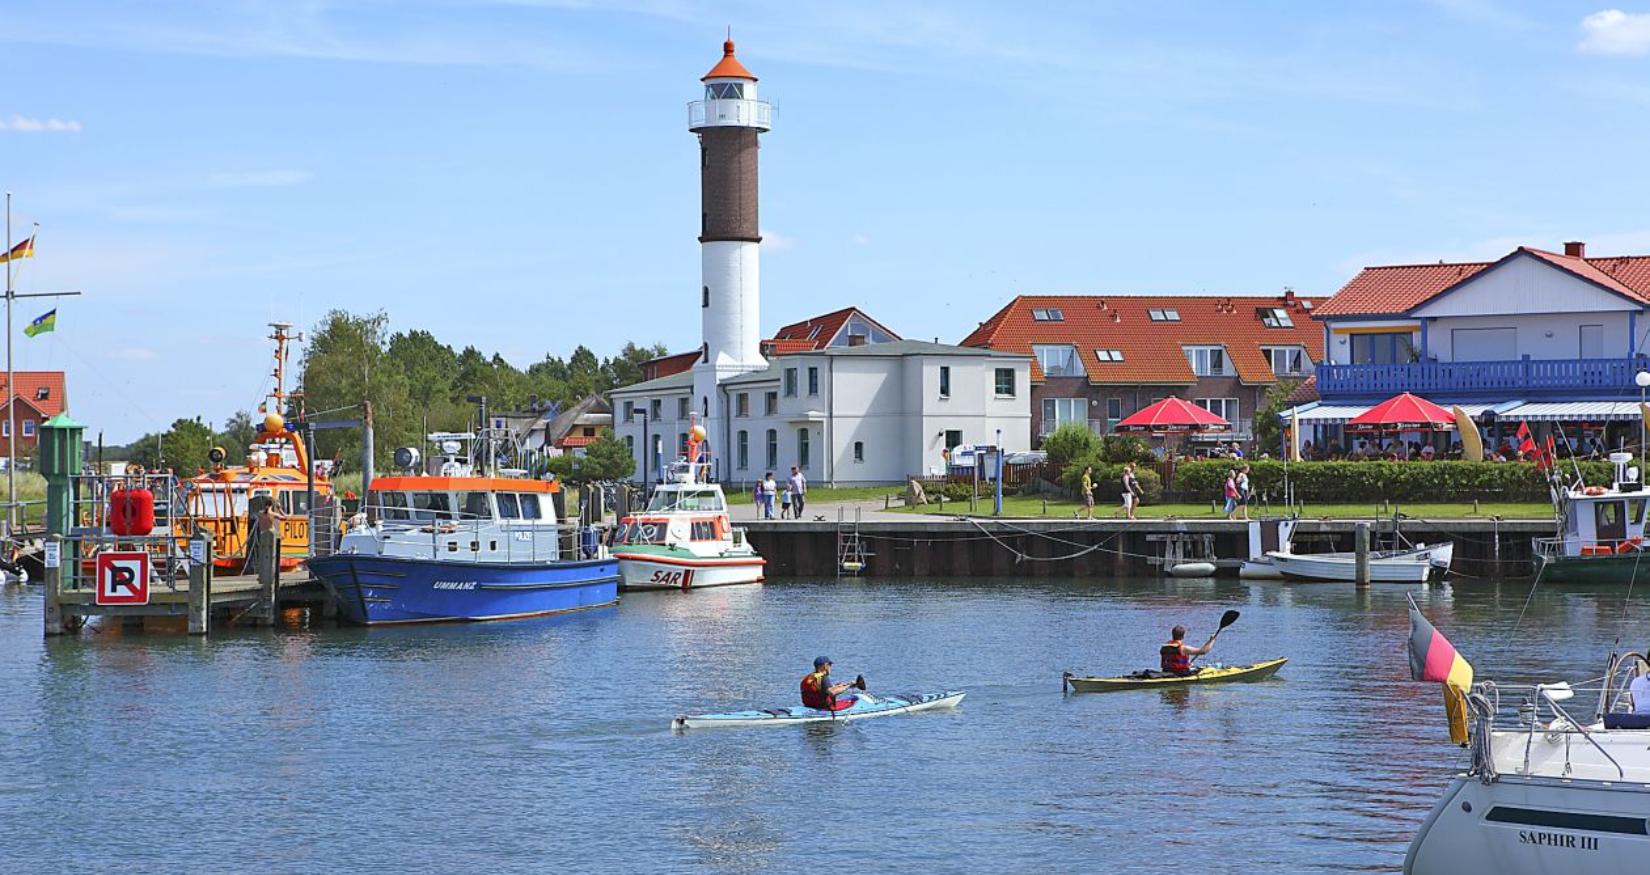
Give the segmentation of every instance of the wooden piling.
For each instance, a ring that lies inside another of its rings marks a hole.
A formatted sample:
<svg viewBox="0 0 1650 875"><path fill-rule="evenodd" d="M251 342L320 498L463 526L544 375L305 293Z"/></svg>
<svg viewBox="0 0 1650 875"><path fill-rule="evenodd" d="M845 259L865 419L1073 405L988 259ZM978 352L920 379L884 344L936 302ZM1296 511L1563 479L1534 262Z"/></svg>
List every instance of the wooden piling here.
<svg viewBox="0 0 1650 875"><path fill-rule="evenodd" d="M276 615L276 603L278 595L279 575L280 541L276 531L259 529L257 533L257 560L256 565L262 600L261 617L273 625Z"/></svg>
<svg viewBox="0 0 1650 875"><path fill-rule="evenodd" d="M48 560L55 553L57 562L48 561L44 570L44 635L49 637L63 634L61 598L61 563L63 540L61 534L51 534L47 541Z"/></svg>
<svg viewBox="0 0 1650 875"><path fill-rule="evenodd" d="M1355 582L1357 586L1364 587L1370 585L1370 530L1369 523L1360 521L1355 526Z"/></svg>
<svg viewBox="0 0 1650 875"><path fill-rule="evenodd" d="M213 559L211 538L204 532L197 532L190 538L189 549L190 561L188 583L188 633L192 635L204 635L209 633L210 623L210 596L211 572Z"/></svg>

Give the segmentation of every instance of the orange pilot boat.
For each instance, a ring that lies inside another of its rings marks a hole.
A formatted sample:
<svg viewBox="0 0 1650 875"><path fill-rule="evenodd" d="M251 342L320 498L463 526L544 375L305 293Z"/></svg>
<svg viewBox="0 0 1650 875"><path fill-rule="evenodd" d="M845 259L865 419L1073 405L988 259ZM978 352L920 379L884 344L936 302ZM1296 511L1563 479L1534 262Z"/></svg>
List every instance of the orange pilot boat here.
<svg viewBox="0 0 1650 875"><path fill-rule="evenodd" d="M182 527L191 526L212 536L215 567L239 572L247 569L253 498L266 495L273 502L280 518L281 570L293 570L310 555L310 504L312 465L300 436L290 429L281 413L290 397L284 390L284 370L290 341L297 339L290 332L290 323L273 323L275 387L264 407L265 412L260 431L248 449L244 465L226 465L227 453L220 447L210 452L214 468L186 481L179 535L188 534ZM323 506L333 501L334 487L324 467L313 469L313 502Z"/></svg>

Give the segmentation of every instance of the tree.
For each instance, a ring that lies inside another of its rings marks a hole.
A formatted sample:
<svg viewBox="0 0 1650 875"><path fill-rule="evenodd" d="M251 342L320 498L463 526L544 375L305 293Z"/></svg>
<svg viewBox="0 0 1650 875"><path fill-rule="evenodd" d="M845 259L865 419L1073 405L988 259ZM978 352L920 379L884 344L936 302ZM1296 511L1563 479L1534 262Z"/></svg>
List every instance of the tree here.
<svg viewBox="0 0 1650 875"><path fill-rule="evenodd" d="M576 485L624 480L629 478L635 471L635 461L626 445L615 437L613 430L604 428L593 442L586 447L583 455L567 454L546 459L546 468L560 479Z"/></svg>
<svg viewBox="0 0 1650 875"><path fill-rule="evenodd" d="M1279 380L1267 393L1260 408L1253 421L1253 430L1256 449L1260 452L1274 453L1282 444L1282 427L1279 414L1289 408L1288 397L1299 384L1299 381L1289 381Z"/></svg>
<svg viewBox="0 0 1650 875"><path fill-rule="evenodd" d="M342 310L330 311L312 331L302 365L302 385L309 408L325 411L352 411L358 415L363 402L371 402L375 424L375 447L379 465L387 463L394 448L414 443L423 417L415 411L409 388L409 377L386 354L388 316L382 312L358 316ZM353 430L335 429L317 431L317 455L323 459L331 456L358 457L361 444L360 434Z"/></svg>
<svg viewBox="0 0 1650 875"><path fill-rule="evenodd" d="M422 408L428 409L438 401L452 400L454 381L458 374L458 357L453 348L441 343L429 332L420 330L397 333L390 338L387 349L388 359L407 376L410 398Z"/></svg>
<svg viewBox="0 0 1650 875"><path fill-rule="evenodd" d="M600 391L606 391L640 382L642 378L642 366L646 361L668 355L668 349L662 344L655 344L645 347L638 346L633 342L627 342L617 356L609 359L602 364L603 382Z"/></svg>
<svg viewBox="0 0 1650 875"><path fill-rule="evenodd" d="M1097 435L1084 425L1073 422L1069 422L1060 426L1043 440L1042 448L1048 455L1048 460L1051 467L1050 477L1057 478L1073 461L1095 455L1099 452L1101 442Z"/></svg>
<svg viewBox="0 0 1650 875"><path fill-rule="evenodd" d="M226 451L230 460L240 459L256 439L258 427L253 421L249 412L242 409L232 414L214 438L215 445L223 447Z"/></svg>

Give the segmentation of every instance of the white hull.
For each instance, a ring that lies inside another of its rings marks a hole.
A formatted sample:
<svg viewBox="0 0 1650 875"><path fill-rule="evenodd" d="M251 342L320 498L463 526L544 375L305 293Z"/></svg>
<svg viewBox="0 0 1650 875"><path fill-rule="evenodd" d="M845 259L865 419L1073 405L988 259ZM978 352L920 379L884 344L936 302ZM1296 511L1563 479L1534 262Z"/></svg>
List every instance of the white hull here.
<svg viewBox="0 0 1650 875"><path fill-rule="evenodd" d="M1508 875L1611 875L1650 872L1650 835L1645 834L1645 825L1650 819L1650 796L1642 784L1501 776L1488 785L1471 776L1456 777L1410 846L1404 870L1407 875Z"/></svg>
<svg viewBox="0 0 1650 875"><path fill-rule="evenodd" d="M724 560L696 560L688 562L677 562L661 558L628 557L622 553L617 554L622 586L625 590L682 590L731 585L761 583L764 578L765 561L755 556Z"/></svg>
<svg viewBox="0 0 1650 875"><path fill-rule="evenodd" d="M1267 558L1246 560L1240 565L1238 578L1248 580L1284 580L1284 574Z"/></svg>
<svg viewBox="0 0 1650 875"><path fill-rule="evenodd" d="M1371 581L1383 583L1424 583L1437 573L1447 571L1453 552L1453 544L1442 545L1395 554L1371 555L1369 565ZM1270 551L1265 557L1281 575L1290 579L1336 582L1354 582L1356 573L1356 555L1351 553L1299 554Z"/></svg>

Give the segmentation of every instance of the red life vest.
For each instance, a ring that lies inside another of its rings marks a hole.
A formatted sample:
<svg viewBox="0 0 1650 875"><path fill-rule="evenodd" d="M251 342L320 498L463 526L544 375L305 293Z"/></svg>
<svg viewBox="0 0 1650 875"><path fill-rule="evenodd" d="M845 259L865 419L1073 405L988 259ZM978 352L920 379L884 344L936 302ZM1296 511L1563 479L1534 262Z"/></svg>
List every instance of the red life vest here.
<svg viewBox="0 0 1650 875"><path fill-rule="evenodd" d="M814 672L804 676L800 683L801 701L805 707L821 710L833 710L834 697L830 695L826 682L828 675L818 672Z"/></svg>
<svg viewBox="0 0 1650 875"><path fill-rule="evenodd" d="M1182 649L1183 642L1179 640L1174 640L1167 643L1160 648L1160 667L1163 672L1178 674L1185 674L1191 672L1191 662Z"/></svg>

